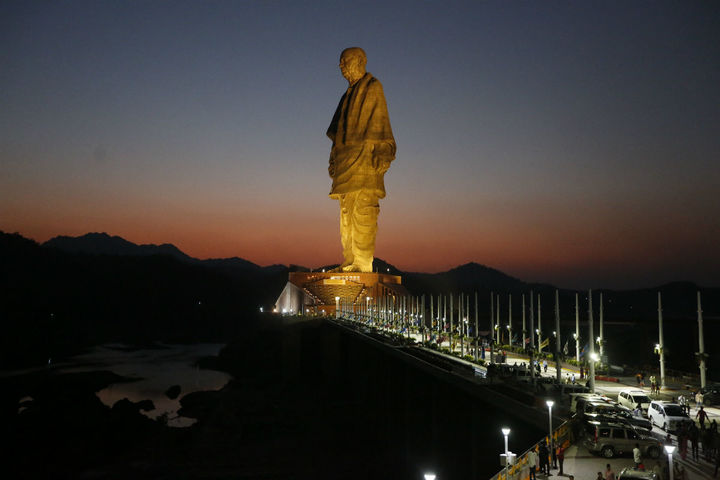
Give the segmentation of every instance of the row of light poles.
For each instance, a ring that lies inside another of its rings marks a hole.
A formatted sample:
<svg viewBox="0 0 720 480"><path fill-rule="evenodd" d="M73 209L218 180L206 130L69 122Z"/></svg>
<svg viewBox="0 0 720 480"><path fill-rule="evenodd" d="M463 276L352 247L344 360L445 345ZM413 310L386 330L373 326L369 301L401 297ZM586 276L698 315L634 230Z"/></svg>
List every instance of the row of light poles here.
<svg viewBox="0 0 720 480"><path fill-rule="evenodd" d="M599 336L595 337L593 330L593 293L591 289L588 293L588 303L589 337L593 340L588 342L589 374L590 389L594 392L594 383L595 363L604 359L605 349L603 299L603 293L600 292ZM698 316L699 350L696 354L700 365L701 389L706 383L706 363L707 355L704 348L703 321L700 292L697 292L697 312ZM655 346L655 352L659 355L660 377L660 387L665 388L665 364L661 294L658 291L658 342ZM538 350L542 352L541 308L540 295L537 295L537 328L534 328L534 301L530 306L530 331L534 331L535 335L530 335L530 347L534 347L536 334L538 345ZM469 295L464 299L462 294L460 298L462 305L458 311L459 329L461 333L461 351L463 346L462 337L470 331L467 316L470 312ZM500 296L491 292L491 326L500 341ZM576 353L576 361L580 362L580 348L579 295L575 294L575 331L573 335ZM555 300L556 328L553 334L556 338L556 361L559 361L561 344L559 326L559 305L557 291ZM441 331L440 320L444 324L448 301L443 302L445 311L441 313L441 297L439 295L437 309L437 330ZM509 344L512 344L512 317L511 296L509 296L509 311L507 328ZM372 298L368 296L365 300L365 316L371 317L373 313L377 314L377 310L371 307ZM433 331L435 312L433 306L433 297L430 295L431 324L429 330ZM477 293L475 299L475 328L477 333L478 312ZM415 321L422 325L422 312L418 315L411 312L409 317L415 317ZM522 299L523 303L523 338L525 335L525 295ZM340 297L336 297L336 318L340 317ZM450 334L452 338L452 296L450 296L451 326ZM401 315L406 316L407 312L403 303ZM420 312L424 311L424 295ZM596 343L600 354L595 352ZM422 327L423 339L426 331ZM531 290L531 301L534 296Z"/></svg>

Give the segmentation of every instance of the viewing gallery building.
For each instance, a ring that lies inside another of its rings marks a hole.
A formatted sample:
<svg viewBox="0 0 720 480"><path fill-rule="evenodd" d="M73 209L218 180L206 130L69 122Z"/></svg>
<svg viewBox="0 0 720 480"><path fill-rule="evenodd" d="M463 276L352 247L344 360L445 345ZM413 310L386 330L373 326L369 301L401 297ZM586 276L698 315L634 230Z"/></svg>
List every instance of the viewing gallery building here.
<svg viewBox="0 0 720 480"><path fill-rule="evenodd" d="M360 309L377 306L377 299L387 297L401 297L407 295L407 291L401 283L401 276L381 273L337 272L291 272L287 283L277 300L273 311L278 313L316 315L334 315L337 307L341 302L346 305L351 304Z"/></svg>

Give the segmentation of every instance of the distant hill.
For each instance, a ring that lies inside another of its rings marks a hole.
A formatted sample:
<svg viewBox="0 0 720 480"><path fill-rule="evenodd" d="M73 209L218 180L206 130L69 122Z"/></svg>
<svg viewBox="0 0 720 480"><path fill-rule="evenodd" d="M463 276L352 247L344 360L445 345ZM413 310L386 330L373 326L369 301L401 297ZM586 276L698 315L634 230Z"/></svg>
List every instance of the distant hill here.
<svg viewBox="0 0 720 480"><path fill-rule="evenodd" d="M157 339L168 341L223 341L241 331L245 322L253 319L261 306L271 308L287 281L289 271L308 271L307 267L276 265L263 267L239 257L201 260L189 256L171 244L137 245L122 238L104 233L92 233L78 237L56 237L41 245L20 235L0 233L0 322L4 333L0 338L0 365L32 363L86 346L111 341L142 342ZM707 343L713 366L720 368L716 342L709 341L720 334L720 289L702 287L690 282L677 282L650 288L622 291L603 290L593 291L594 321L599 322L599 293L604 295L603 305L609 356L621 363L624 357L643 355L648 362L654 362L652 347L657 341L657 292L663 292L663 317L667 326L666 341L675 368L692 365L697 342L697 292L701 291ZM551 285L528 283L497 270L477 263L470 263L439 273L404 272L385 260L375 258L374 271L402 275L402 281L412 295L426 295L426 305L429 310L429 296L447 295L469 294L474 312L474 292L478 295L479 322L484 330L490 326L490 294L495 308L499 299L501 322L507 321L511 301L514 322L521 322L523 300L529 313L531 291L537 320L537 303L541 300L543 329L553 329L556 288ZM582 330L588 323L587 291L557 290L561 325L575 330L575 296L579 299L579 315Z"/></svg>
<svg viewBox="0 0 720 480"><path fill-rule="evenodd" d="M113 255L136 256L166 255L186 261L196 261L171 244L153 245L155 244L137 245L118 236L111 236L106 233L88 233L79 237L61 236L54 237L41 245L44 247L55 248L62 251L73 253L81 253L95 255Z"/></svg>
<svg viewBox="0 0 720 480"><path fill-rule="evenodd" d="M374 271L402 276L403 283L412 294L438 294L478 292L484 302L490 292L501 295L501 304L506 303L508 294L515 296L514 302L519 302L524 294L529 306L531 290L534 294L536 303L539 294L546 315L553 315L555 287L548 284L527 283L488 266L472 262L438 273L405 272L383 259L375 258L373 264ZM248 283L269 275L275 278L273 285L278 285L289 271L310 271L307 267L276 265L262 267L248 260L238 257L201 260L189 256L172 244L151 244L137 245L118 236L112 236L106 233L89 233L78 237L59 236L45 242L42 246L76 254L127 256L167 256L189 264L204 266ZM657 311L656 299L658 290L665 296L664 312L666 316L686 316L695 310L696 292L702 290L707 311L715 311L720 305L720 289L707 289L690 282L676 282L649 288L623 291L603 290L595 291L598 295L602 291L606 299L605 312L617 318L628 320L654 317ZM582 306L586 303L587 291L560 289L559 300L563 311L574 308L575 293L579 293ZM334 264L320 267L314 270L329 270L338 266ZM273 296L269 291L264 298ZM586 312L587 306L581 309Z"/></svg>
<svg viewBox="0 0 720 480"><path fill-rule="evenodd" d="M407 288L414 291L422 291L430 293L471 292L480 290L485 291L519 291L525 289L529 290L528 284L495 269L474 262L465 264L444 272L432 274L411 272L404 274L404 282Z"/></svg>

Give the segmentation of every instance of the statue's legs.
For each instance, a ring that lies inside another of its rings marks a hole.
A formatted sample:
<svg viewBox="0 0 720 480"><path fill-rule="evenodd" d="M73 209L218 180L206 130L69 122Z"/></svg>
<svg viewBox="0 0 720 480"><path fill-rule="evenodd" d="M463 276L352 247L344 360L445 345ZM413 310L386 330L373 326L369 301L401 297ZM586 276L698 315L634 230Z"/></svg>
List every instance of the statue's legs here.
<svg viewBox="0 0 720 480"><path fill-rule="evenodd" d="M341 267L343 271L372 272L372 267L377 229L377 220L379 212L378 196L368 191L360 190L342 196L340 200L341 206L341 237L343 248L344 263Z"/></svg>
<svg viewBox="0 0 720 480"><path fill-rule="evenodd" d="M343 249L343 262L339 268L340 271L353 264L354 260L354 256L352 246L352 210L354 205L355 195L354 193L340 195L340 225L341 241Z"/></svg>

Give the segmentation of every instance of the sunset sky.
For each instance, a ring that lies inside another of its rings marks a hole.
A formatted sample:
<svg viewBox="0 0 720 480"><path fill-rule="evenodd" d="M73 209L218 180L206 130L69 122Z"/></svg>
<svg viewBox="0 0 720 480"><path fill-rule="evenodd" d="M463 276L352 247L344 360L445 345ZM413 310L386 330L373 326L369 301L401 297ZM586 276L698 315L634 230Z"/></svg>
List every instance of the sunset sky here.
<svg viewBox="0 0 720 480"><path fill-rule="evenodd" d="M399 152L386 177L387 197L381 203L376 255L404 270L437 272L474 260L526 281L548 282L563 287L624 288L652 286L675 280L691 280L706 286L720 286L720 2L571 1L565 2L315 1L6 1L0 3L0 230L20 233L41 242L55 236L105 232L139 243L170 243L198 258L239 256L262 265L294 263L312 267L341 261L337 201L330 200L327 167L330 142L324 134L346 85L337 64L344 47L362 46L368 54L368 70L382 81Z"/></svg>

